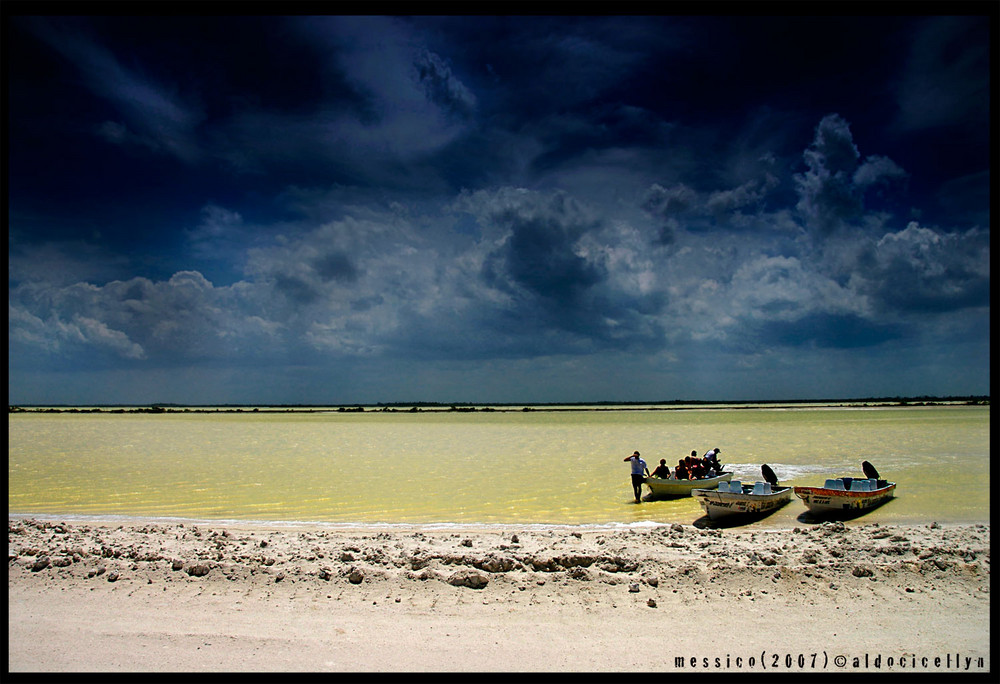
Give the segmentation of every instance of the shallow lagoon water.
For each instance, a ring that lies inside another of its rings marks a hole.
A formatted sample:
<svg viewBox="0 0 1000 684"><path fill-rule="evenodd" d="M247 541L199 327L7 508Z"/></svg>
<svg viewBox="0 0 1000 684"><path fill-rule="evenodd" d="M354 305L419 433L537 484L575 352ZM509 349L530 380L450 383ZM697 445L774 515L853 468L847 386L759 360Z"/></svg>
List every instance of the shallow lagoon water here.
<svg viewBox="0 0 1000 684"><path fill-rule="evenodd" d="M672 466L690 451L721 447L722 461L744 482L760 479L760 465L768 462L783 484L820 484L828 477L861 475L861 461L870 460L885 478L897 482L897 498L860 519L880 523L979 522L989 521L989 406L704 408L662 410L408 411L387 412L283 411L128 413L9 413L8 510L12 514L88 517L166 518L338 524L549 525L633 525L695 522L703 515L695 499L633 503L626 456L637 448L652 469L662 457ZM791 503L754 526L790 527L801 523L805 507L793 496Z"/></svg>

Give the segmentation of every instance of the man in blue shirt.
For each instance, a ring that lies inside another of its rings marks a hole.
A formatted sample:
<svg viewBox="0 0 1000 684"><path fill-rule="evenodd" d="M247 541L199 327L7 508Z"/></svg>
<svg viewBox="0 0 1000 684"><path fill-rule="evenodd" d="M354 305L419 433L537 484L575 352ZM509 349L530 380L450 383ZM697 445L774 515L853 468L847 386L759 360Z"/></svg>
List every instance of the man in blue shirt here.
<svg viewBox="0 0 1000 684"><path fill-rule="evenodd" d="M630 456L625 458L624 461L631 461L631 477L636 503L639 503L641 499L641 487L644 482L645 477L649 475L647 464L640 456L640 452L636 451Z"/></svg>

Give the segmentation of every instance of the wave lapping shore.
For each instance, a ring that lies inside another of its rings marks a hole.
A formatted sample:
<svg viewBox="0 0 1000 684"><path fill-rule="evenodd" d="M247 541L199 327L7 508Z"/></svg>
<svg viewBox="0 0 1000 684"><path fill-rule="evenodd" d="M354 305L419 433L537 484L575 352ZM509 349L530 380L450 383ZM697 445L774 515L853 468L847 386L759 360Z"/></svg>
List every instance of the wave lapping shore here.
<svg viewBox="0 0 1000 684"><path fill-rule="evenodd" d="M989 671L990 531L989 525L893 525L834 522L784 529L703 529L679 524L636 528L368 528L164 522L66 522L9 517L9 670L14 671L585 671L660 670L758 671L765 669L848 671Z"/></svg>

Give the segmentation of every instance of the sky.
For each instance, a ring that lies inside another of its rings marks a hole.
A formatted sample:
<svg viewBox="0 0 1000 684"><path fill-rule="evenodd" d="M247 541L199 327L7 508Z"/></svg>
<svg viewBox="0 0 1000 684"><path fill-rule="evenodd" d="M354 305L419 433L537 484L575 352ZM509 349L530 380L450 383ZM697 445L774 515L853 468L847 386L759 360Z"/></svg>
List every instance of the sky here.
<svg viewBox="0 0 1000 684"><path fill-rule="evenodd" d="M960 5L965 15L809 16L119 16L24 16L5 6L10 404L305 404L725 401L989 395L991 70L996 4Z"/></svg>

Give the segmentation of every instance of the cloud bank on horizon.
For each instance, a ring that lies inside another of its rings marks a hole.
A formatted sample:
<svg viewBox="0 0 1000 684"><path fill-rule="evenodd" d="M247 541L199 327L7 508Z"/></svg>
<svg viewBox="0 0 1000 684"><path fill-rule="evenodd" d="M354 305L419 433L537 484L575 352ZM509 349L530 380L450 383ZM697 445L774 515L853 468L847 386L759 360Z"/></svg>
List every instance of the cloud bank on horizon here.
<svg viewBox="0 0 1000 684"><path fill-rule="evenodd" d="M303 403L731 400L989 394L990 172L990 20L986 15L878 17L173 17L9 17L9 403Z"/></svg>

